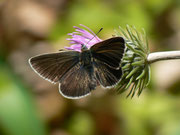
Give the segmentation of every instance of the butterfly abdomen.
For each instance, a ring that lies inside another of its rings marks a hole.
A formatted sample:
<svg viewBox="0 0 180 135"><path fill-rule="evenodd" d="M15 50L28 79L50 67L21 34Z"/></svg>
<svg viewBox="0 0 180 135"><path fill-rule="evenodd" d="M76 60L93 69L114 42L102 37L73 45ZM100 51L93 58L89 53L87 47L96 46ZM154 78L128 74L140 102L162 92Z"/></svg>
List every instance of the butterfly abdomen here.
<svg viewBox="0 0 180 135"><path fill-rule="evenodd" d="M80 53L80 57L81 69L82 67L84 71L85 70L90 77L90 79L93 75L94 70L93 67L93 63L92 65L93 61L93 58L90 50L84 50L86 51L82 51L81 55Z"/></svg>

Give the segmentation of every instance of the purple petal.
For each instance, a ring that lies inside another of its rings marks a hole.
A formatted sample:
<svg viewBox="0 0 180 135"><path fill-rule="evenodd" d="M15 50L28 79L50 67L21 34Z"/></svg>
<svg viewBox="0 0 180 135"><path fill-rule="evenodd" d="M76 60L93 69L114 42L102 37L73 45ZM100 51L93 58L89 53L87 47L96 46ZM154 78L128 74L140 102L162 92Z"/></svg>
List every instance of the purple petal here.
<svg viewBox="0 0 180 135"><path fill-rule="evenodd" d="M74 26L76 32L69 33L67 34L73 38L67 38L68 42L69 40L71 45L72 44L70 47L64 47L69 50L81 51L81 44L83 44L87 46L87 48L89 48L93 45L101 41L103 41L98 37L97 37L93 31L87 27L81 24L79 25L85 28L85 29L82 29L78 27ZM85 30L86 28L88 30Z"/></svg>
<svg viewBox="0 0 180 135"><path fill-rule="evenodd" d="M89 30L92 34L98 41L103 41L99 38L98 37L91 29L90 29L86 26L82 24L79 25Z"/></svg>

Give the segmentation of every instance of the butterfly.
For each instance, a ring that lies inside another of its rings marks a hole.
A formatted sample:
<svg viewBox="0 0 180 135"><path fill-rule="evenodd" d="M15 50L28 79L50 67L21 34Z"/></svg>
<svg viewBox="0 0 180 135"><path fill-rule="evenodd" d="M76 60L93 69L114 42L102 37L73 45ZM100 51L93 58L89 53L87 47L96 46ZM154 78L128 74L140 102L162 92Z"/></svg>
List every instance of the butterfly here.
<svg viewBox="0 0 180 135"><path fill-rule="evenodd" d="M112 38L99 42L92 46L88 49L85 45L82 45L81 52L72 50L62 51L55 53L44 54L33 57L29 59L29 63L34 71L43 78L53 83L59 83L59 91L64 97L73 99L76 98L80 98L90 94L92 90L94 90L99 85L105 88L110 88L116 85L121 79L123 72L122 73L121 63L125 50L125 40L121 37L112 37Z"/></svg>

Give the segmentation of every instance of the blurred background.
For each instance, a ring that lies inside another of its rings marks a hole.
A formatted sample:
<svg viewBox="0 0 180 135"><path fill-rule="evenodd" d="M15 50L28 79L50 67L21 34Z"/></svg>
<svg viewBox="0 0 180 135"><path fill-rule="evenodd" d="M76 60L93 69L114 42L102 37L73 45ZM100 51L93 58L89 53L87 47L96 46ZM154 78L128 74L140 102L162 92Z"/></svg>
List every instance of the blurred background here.
<svg viewBox="0 0 180 135"><path fill-rule="evenodd" d="M126 24L135 25L140 31L142 27L146 30L148 36L151 52L157 51L180 50L180 0L0 0L0 135L132 135L136 134L141 135L180 135L180 60L159 62L152 64L152 77L150 85L143 92L140 97L135 96L133 99L125 99L128 91L118 96L115 92L98 88L90 96L77 100L72 100L66 99L59 94L58 89L58 85L54 85L44 80L34 73L28 64L29 58L38 54L50 52L55 52L69 44L66 38L68 38L67 34L74 31L73 26L79 26L79 24L84 24L96 32L102 27L105 29L98 35L102 39L110 38L114 33L114 29L118 29L118 26L125 28Z"/></svg>

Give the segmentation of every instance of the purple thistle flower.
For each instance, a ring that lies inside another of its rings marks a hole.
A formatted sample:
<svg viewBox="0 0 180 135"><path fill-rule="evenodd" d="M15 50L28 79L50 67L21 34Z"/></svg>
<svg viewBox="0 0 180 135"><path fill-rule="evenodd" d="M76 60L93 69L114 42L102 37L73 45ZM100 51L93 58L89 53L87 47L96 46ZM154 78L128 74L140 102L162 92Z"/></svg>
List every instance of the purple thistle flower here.
<svg viewBox="0 0 180 135"><path fill-rule="evenodd" d="M84 46L85 44L88 49L95 44L102 41L92 30L85 26L81 24L79 25L85 28L83 29L82 29L78 27L74 26L76 32L71 33L67 34L69 35L73 38L69 38L66 40L70 41L70 44L73 44L69 47L65 47L65 49L78 51L81 52L81 47L82 43Z"/></svg>

